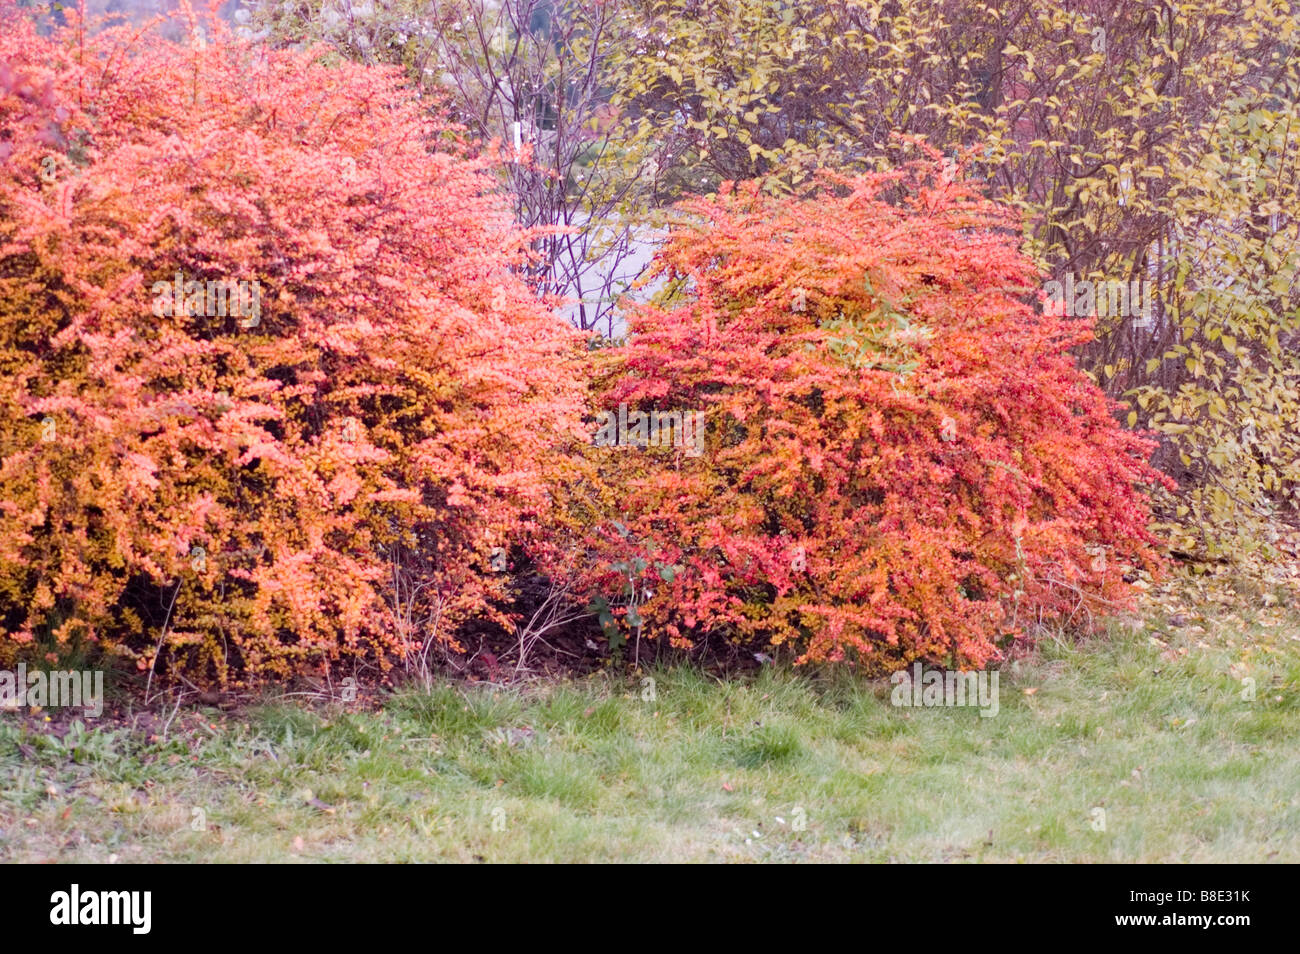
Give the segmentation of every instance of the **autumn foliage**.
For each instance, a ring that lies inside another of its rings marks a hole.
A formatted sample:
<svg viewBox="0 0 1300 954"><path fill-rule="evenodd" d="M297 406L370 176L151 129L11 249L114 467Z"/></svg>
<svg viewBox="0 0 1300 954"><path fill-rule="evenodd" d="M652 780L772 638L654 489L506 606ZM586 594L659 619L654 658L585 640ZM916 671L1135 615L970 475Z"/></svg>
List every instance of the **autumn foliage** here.
<svg viewBox="0 0 1300 954"><path fill-rule="evenodd" d="M1146 464L1150 443L1118 426L1114 408L1069 356L1091 333L1084 321L1043 314L1039 274L1017 248L1018 225L934 155L895 171L850 179L824 177L798 194L776 199L751 182L687 203L655 266L667 285L653 304L628 308L628 341L588 353L524 281L530 236L513 225L487 160L387 69L353 64L325 50L272 50L181 18L185 40L71 25L43 38L10 6L0 6L0 623L0 660L120 656L151 677L230 683L365 663L380 671L452 647L469 621L508 622L505 559L526 555L555 591L588 599L610 638L661 639L680 647L788 647L803 661L848 661L886 670L918 660L984 667L1043 621L1076 620L1129 597L1128 571L1156 565L1145 490L1163 479ZM648 411L665 416L675 431L640 431Z"/></svg>
<svg viewBox="0 0 1300 954"><path fill-rule="evenodd" d="M526 245L496 192L485 160L472 158L391 70L361 67L320 51L270 50L236 40L214 20L177 45L133 30L92 33L76 22L45 39L5 3L0 11L0 617L0 661L40 653L56 660L96 651L123 655L142 671L184 671L205 682L326 668L346 659L388 664L451 642L466 618L492 615L502 576L491 572L488 554L527 538L550 481L566 473L553 448L574 438L580 419L580 378L569 365L572 335L515 275ZM221 281L258 289L256 307L224 307L202 292ZM165 304L178 280L185 307Z"/></svg>
<svg viewBox="0 0 1300 954"><path fill-rule="evenodd" d="M1086 323L1043 315L1039 275L1017 249L1017 225L931 155L900 170L849 180L826 179L800 196L773 199L751 182L684 205L689 221L676 230L657 262L667 284L657 303L631 312L627 345L608 351L603 407L639 410L700 409L706 422L705 453L694 458L677 446L603 448L606 473L617 486L611 516L593 546L604 558L592 574L595 591L610 594L625 630L688 645L788 646L804 661L857 660L870 669L892 669L918 658L960 667L983 667L1029 632L1028 624L1075 619L1130 595L1123 575L1135 566L1156 567L1144 488L1163 479L1145 463L1150 443L1118 426L1114 407L1077 367L1067 350L1091 337Z"/></svg>

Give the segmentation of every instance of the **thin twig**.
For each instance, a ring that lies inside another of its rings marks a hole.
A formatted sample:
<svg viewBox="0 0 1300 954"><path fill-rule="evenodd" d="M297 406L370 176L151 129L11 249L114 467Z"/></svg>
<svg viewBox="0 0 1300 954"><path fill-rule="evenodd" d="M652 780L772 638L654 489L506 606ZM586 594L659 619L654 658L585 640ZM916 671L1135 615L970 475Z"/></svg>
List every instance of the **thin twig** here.
<svg viewBox="0 0 1300 954"><path fill-rule="evenodd" d="M161 649L165 640L165 636L172 612L182 583L178 580L160 633L160 637L151 664L146 686L146 695L145 702L146 706L150 704L150 689L157 661L161 653Z"/></svg>

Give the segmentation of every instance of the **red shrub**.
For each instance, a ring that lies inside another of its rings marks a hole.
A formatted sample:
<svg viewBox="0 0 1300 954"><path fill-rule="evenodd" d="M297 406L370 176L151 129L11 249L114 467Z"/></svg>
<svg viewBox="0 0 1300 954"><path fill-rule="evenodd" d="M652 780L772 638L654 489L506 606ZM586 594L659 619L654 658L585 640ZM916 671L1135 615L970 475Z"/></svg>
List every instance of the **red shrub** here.
<svg viewBox="0 0 1300 954"><path fill-rule="evenodd" d="M498 585L487 563L490 549L518 539L526 515L546 502L544 478L562 467L551 448L577 431L580 388L566 362L573 337L510 271L524 245L480 160L469 159L392 71L330 61L320 52L270 51L241 43L209 21L207 44L178 45L117 30L86 38L76 25L42 39L7 5L0 12L0 556L0 656L102 648L124 653L146 670L159 654L201 679L295 670L352 656L387 661L453 635L466 617L487 613ZM221 303L221 281L245 282L243 307ZM178 272L185 309L170 301Z"/></svg>
<svg viewBox="0 0 1300 954"><path fill-rule="evenodd" d="M695 224L677 228L658 260L669 287L660 304L635 309L603 402L608 408L704 411L705 451L694 458L682 448L602 449L620 485L621 526L603 536L604 572L595 576L597 591L614 594L649 635L668 635L679 645L718 635L752 646L789 644L808 662L859 657L869 666L892 669L918 658L976 668L996 658L1006 638L1022 636L1026 622L1061 618L1097 600L1124 600L1126 563L1155 566L1143 485L1163 479L1144 462L1150 445L1118 426L1111 407L1066 351L1090 337L1084 322L1044 317L1034 268L1017 250L1015 223L944 168L919 163L894 173L829 182L797 198L773 199L751 184L685 205Z"/></svg>

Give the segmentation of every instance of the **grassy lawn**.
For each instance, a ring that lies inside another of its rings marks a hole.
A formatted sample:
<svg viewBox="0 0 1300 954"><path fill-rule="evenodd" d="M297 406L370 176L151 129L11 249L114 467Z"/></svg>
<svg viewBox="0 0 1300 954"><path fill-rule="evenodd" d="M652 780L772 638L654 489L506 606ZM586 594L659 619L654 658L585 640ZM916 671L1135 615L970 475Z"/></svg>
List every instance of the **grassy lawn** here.
<svg viewBox="0 0 1300 954"><path fill-rule="evenodd" d="M999 715L982 719L975 708L894 708L888 683L765 667L755 678L725 684L689 667L508 690L457 686L394 695L381 710L355 712L276 701L231 715L212 709L182 710L161 738L159 718L146 733L121 723L59 734L8 714L0 722L0 858L9 861L828 861L933 861L1300 862L1300 619L1282 610L1244 618L1223 607L1170 627L1158 621L1113 627L1108 638L1080 646L1055 642L1001 675ZM1255 679L1256 699L1242 699L1244 677Z"/></svg>

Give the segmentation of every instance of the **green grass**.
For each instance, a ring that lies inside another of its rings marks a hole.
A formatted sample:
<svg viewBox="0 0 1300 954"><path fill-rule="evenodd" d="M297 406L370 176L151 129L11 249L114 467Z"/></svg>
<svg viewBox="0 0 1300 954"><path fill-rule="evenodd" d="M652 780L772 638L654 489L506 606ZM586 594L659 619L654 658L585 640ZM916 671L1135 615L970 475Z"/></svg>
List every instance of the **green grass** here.
<svg viewBox="0 0 1300 954"><path fill-rule="evenodd" d="M1121 630L1083 646L1049 643L1032 659L1002 673L999 715L980 719L977 709L895 709L886 681L858 682L845 675L766 668L754 678L725 684L689 667L651 672L654 684L608 676L510 691L452 687L394 696L380 712L313 709L282 702L227 716L214 710L181 712L163 741L111 725L61 737L6 716L0 723L0 859L15 861L939 861L1300 862L1300 627L1209 622L1204 632L1177 630L1155 645L1152 629ZM1241 699L1243 673L1256 680L1256 700Z"/></svg>

